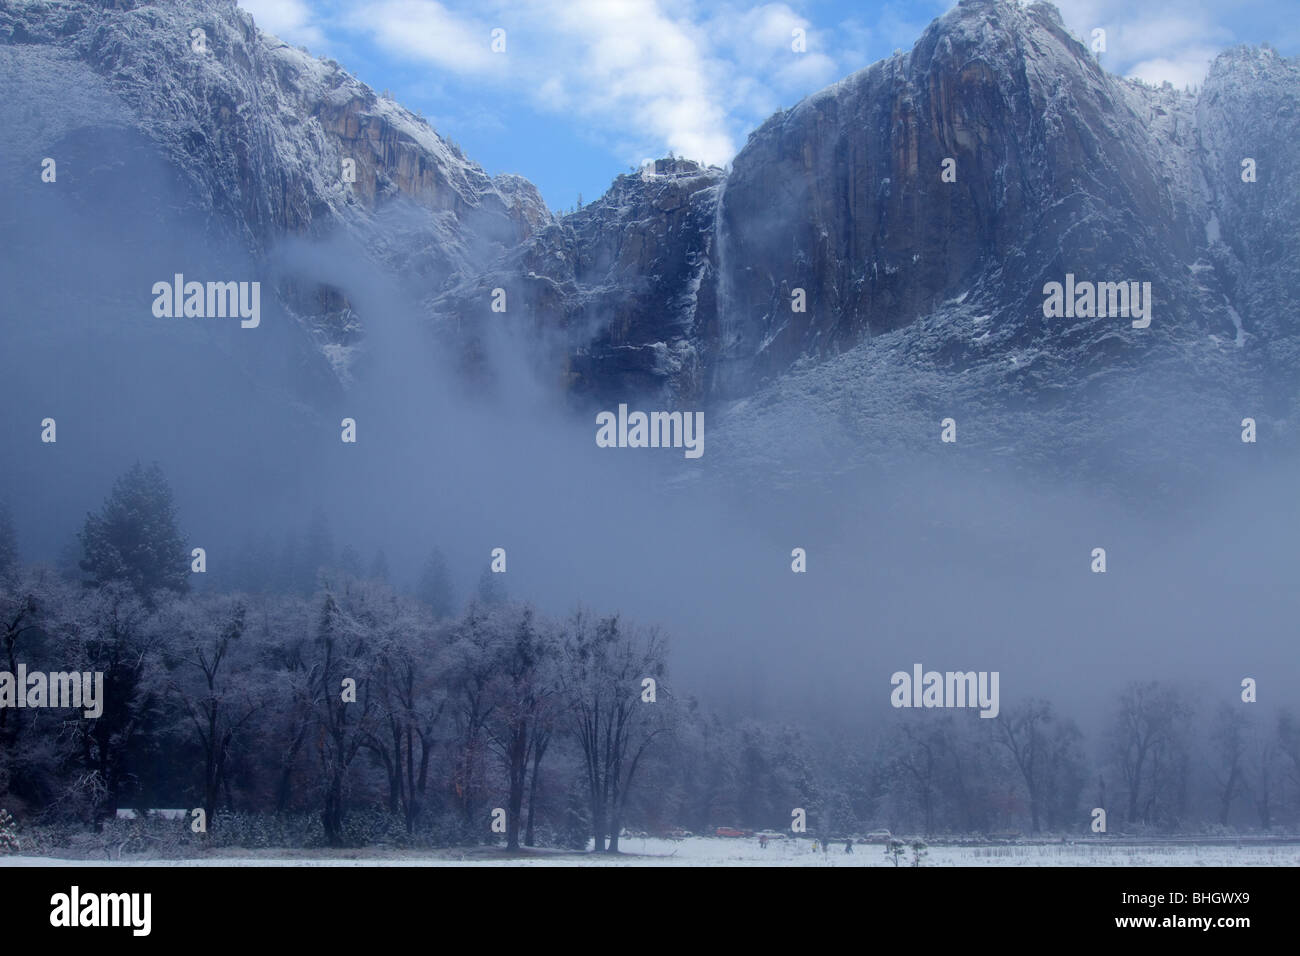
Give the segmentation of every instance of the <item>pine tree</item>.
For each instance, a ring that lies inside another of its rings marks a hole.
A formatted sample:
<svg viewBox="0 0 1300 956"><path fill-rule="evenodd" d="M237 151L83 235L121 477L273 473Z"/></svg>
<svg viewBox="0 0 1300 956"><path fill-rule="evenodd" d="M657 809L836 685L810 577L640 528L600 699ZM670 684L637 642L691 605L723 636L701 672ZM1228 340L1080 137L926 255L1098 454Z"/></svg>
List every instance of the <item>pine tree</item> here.
<svg viewBox="0 0 1300 956"><path fill-rule="evenodd" d="M339 569L347 575L359 579L363 576L362 562L359 553L350 545L345 545L340 553L339 564Z"/></svg>
<svg viewBox="0 0 1300 956"><path fill-rule="evenodd" d="M99 514L88 514L80 539L82 550L80 565L88 585L98 587L115 580L127 583L145 601L156 589L185 593L189 586L189 555L177 524L172 492L159 466L155 463L146 468L137 463L116 481Z"/></svg>
<svg viewBox="0 0 1300 956"><path fill-rule="evenodd" d="M368 577L372 580L388 583L390 574L387 559L384 551L380 549L376 553L372 561Z"/></svg>
<svg viewBox="0 0 1300 956"><path fill-rule="evenodd" d="M498 606L507 602L508 596L505 585L498 573L494 573L490 568L485 568L480 577L477 590L477 598L483 604L489 606Z"/></svg>
<svg viewBox="0 0 1300 956"><path fill-rule="evenodd" d="M417 596L430 606L436 619L450 618L454 612L454 596L449 571L445 560L441 552L435 548L425 563L417 589Z"/></svg>

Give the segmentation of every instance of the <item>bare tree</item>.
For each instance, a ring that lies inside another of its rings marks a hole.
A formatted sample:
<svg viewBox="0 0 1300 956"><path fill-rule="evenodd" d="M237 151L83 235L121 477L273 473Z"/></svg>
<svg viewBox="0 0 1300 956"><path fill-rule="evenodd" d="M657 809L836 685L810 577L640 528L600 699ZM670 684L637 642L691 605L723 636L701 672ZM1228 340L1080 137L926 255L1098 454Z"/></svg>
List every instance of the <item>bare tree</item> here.
<svg viewBox="0 0 1300 956"><path fill-rule="evenodd" d="M1047 742L1040 794L1044 802L1045 821L1049 829L1056 830L1077 826L1078 806L1085 783L1086 769L1082 745L1083 735L1074 720L1056 716Z"/></svg>
<svg viewBox="0 0 1300 956"><path fill-rule="evenodd" d="M65 607L59 625L63 646L60 654L77 670L103 673L105 691L101 715L96 720L76 720L68 724L78 745L80 766L96 781L94 790L104 798L94 809L97 820L112 814L130 779L131 754L149 733L161 688L154 662L156 645L163 631L150 625L149 607L128 583L112 582L85 592L83 599Z"/></svg>
<svg viewBox="0 0 1300 956"><path fill-rule="evenodd" d="M1283 711L1278 718L1276 739L1278 748L1287 759L1286 768L1286 776L1297 795L1296 803L1300 805L1300 721L1291 711Z"/></svg>
<svg viewBox="0 0 1300 956"><path fill-rule="evenodd" d="M1272 829L1279 786L1278 760L1280 751L1272 726L1264 727L1257 721L1253 721L1248 736L1246 762L1246 786L1261 827L1266 830Z"/></svg>
<svg viewBox="0 0 1300 956"><path fill-rule="evenodd" d="M918 806L921 814L923 831L927 836L934 833L942 758L944 729L937 721L924 724L908 719L899 729L888 764L890 778L901 785L890 788L904 797L906 802Z"/></svg>
<svg viewBox="0 0 1300 956"><path fill-rule="evenodd" d="M1023 781L1029 800L1032 832L1039 833L1045 821L1050 828L1060 827L1072 818L1083 783L1083 762L1079 744L1082 736L1074 722L1057 717L1050 700L1033 699L1006 708L997 723L998 739L1008 752Z"/></svg>
<svg viewBox="0 0 1300 956"><path fill-rule="evenodd" d="M455 734L451 786L467 827L474 827L487 790L488 723L496 706L493 691L493 682L501 656L498 610L500 606L475 600L471 602L464 615L452 628L447 679L450 699L450 714L454 724Z"/></svg>
<svg viewBox="0 0 1300 956"><path fill-rule="evenodd" d="M1127 821L1131 823L1172 825L1180 815L1185 798L1188 763L1181 732L1191 713L1176 688L1155 681L1130 684L1121 694L1110 737L1111 755L1125 785L1127 796Z"/></svg>
<svg viewBox="0 0 1300 956"><path fill-rule="evenodd" d="M267 595L259 599L250 613L250 640L259 647L262 666L267 672L269 708L264 717L266 743L277 755L277 778L272 806L277 815L289 811L295 775L301 772L300 762L314 719L315 622L311 603L295 595Z"/></svg>
<svg viewBox="0 0 1300 956"><path fill-rule="evenodd" d="M647 703L642 699L642 681L648 677L661 682L666 672L666 644L659 632L624 629L617 615L594 620L581 609L571 617L563 643L562 690L574 732L582 750L596 852L618 853L621 816L638 767L651 744L669 730L663 702Z"/></svg>
<svg viewBox="0 0 1300 956"><path fill-rule="evenodd" d="M390 620L374 641L374 683L377 711L365 744L384 764L389 784L389 811L402 814L407 832L412 834L425 805L431 759L436 743L434 730L448 704L445 690L437 685L433 675L443 662L443 648L437 643L430 615L402 602L397 616Z"/></svg>
<svg viewBox="0 0 1300 956"><path fill-rule="evenodd" d="M534 723L532 747L532 765L529 786L527 818L524 840L525 845L531 847L535 846L535 819L538 802L539 775L542 761L548 750L555 732L557 707L553 696L547 706L539 714Z"/></svg>
<svg viewBox="0 0 1300 956"><path fill-rule="evenodd" d="M17 674L17 652L20 639L40 633L43 596L48 594L60 602L69 600L69 595L59 593L57 578L47 571L30 574L9 574L6 568L6 575L0 590L0 643L4 650L9 673ZM20 730L20 723L17 710L10 720L10 708L0 708L0 743L12 748Z"/></svg>
<svg viewBox="0 0 1300 956"><path fill-rule="evenodd" d="M1044 772L1047 761L1047 748L1046 727L1053 719L1051 703L1040 698L1007 708L998 724L1000 741L1010 754L1025 785L1029 800L1032 832L1039 833L1043 802Z"/></svg>
<svg viewBox="0 0 1300 956"><path fill-rule="evenodd" d="M391 593L375 582L344 581L337 595L328 587L322 597L309 684L314 719L317 730L316 748L322 771L323 801L322 822L331 847L344 844L345 789L350 766L371 733L375 706L371 681L372 662L367 655L368 640L379 630L380 616L391 599Z"/></svg>
<svg viewBox="0 0 1300 956"><path fill-rule="evenodd" d="M202 788L203 807L208 821L213 821L222 788L226 785L229 760L239 733L264 704L265 698L258 692L259 674L241 654L241 640L246 628L247 607L240 598L175 602L163 610L163 624L174 636L165 653L177 667L169 687L190 725L204 757Z"/></svg>
<svg viewBox="0 0 1300 956"><path fill-rule="evenodd" d="M1222 827L1228 824L1233 802L1245 787L1245 768L1249 731L1249 720L1241 708L1228 703L1221 703L1216 712L1214 721L1210 729L1211 769L1216 783L1217 799L1217 820Z"/></svg>
<svg viewBox="0 0 1300 956"><path fill-rule="evenodd" d="M518 850L525 792L530 762L533 766L534 791L542 754L549 739L549 731L544 728L556 690L554 672L556 641L530 607L513 605L503 608L500 616L504 640L492 691L496 704L488 729L491 743L501 760L508 782L506 829L508 849Z"/></svg>

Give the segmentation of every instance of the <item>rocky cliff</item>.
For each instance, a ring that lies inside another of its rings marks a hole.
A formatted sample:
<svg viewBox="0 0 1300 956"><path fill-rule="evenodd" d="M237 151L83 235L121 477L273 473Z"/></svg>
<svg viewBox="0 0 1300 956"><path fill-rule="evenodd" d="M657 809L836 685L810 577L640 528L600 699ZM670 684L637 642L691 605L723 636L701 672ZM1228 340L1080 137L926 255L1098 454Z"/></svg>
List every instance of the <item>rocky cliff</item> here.
<svg viewBox="0 0 1300 956"><path fill-rule="evenodd" d="M257 29L251 16L229 0L172 2L52 0L48 2L0 5L0 57L5 63L6 97L31 103L44 117L30 131L9 130L15 140L27 138L31 156L94 157L105 128L124 129L163 156L188 193L195 220L260 257L287 237L321 238L343 232L355 237L384 267L434 289L455 273L476 269L553 221L535 187L519 176L490 177L419 117L357 80L333 61L315 58ZM336 374L348 375L347 353L331 348L363 336L365 318L352 313L346 290L315 282L297 282L290 274L277 289L286 307L309 327L319 348L330 349ZM385 216L398 204L417 215Z"/></svg>
<svg viewBox="0 0 1300 956"><path fill-rule="evenodd" d="M663 163L656 177L623 176L602 200L534 235L485 274L443 295L436 308L451 315L483 301L487 286L517 288L538 326L567 332L569 382L609 400L630 390L651 390L680 401L737 398L773 382L802 360L825 361L884 334L918 325L909 343L944 368L993 372L989 386L1037 402L1063 396L1065 386L1154 365L1224 364L1223 376L1291 368L1296 294L1294 184L1283 145L1295 135L1296 66L1267 49L1224 53L1199 93L1154 87L1109 75L1064 27L1054 6L967 1L930 25L912 51L879 62L771 118L750 136L728 173ZM1151 281L1155 317L1149 329L1102 318L1050 319L1043 315L1044 286L1071 274L1088 281ZM1250 183L1241 178L1246 156L1269 171ZM942 316L960 304L966 319L944 323Z"/></svg>
<svg viewBox="0 0 1300 956"><path fill-rule="evenodd" d="M727 171L674 159L617 179L602 198L569 216L553 217L530 184L516 176L490 177L426 123L342 70L264 34L229 0L173 2L50 0L0 7L0 65L14 94L48 111L29 131L36 156L51 142L75 143L106 124L127 129L161 152L211 225L259 256L287 237L346 235L359 242L376 265L416 287L429 309L431 335L460 336L472 357L478 317L499 287L534 335L536 359L583 404L649 394L672 406L780 395L784 378L843 363L936 377L936 390L974 385L989 404L1053 407L1121 377L1157 370L1224 387L1248 380L1256 405L1291 420L1300 260L1290 144L1296 142L1300 71L1267 48L1222 54L1199 92L1154 88L1109 75L1066 29L1052 5L966 0L929 26L911 50L873 65L775 115L754 132ZM364 340L367 316L354 313L347 289L289 275L278 293L345 381L351 345ZM1149 329L1113 317L1047 318L1042 311L1045 283L1080 280L1151 282L1153 310ZM1248 157L1259 172L1250 183L1241 176Z"/></svg>

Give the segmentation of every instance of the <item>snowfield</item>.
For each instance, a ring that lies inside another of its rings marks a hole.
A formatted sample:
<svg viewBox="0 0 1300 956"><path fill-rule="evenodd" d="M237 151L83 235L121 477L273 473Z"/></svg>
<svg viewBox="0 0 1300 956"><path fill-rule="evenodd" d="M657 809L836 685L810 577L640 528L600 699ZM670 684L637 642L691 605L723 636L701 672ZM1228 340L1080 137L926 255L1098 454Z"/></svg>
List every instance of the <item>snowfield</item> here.
<svg viewBox="0 0 1300 956"><path fill-rule="evenodd" d="M184 860L136 859L121 861L70 860L19 856L0 858L0 866L222 866L666 866L748 866L893 867L880 844L855 845L853 854L846 854L842 843L832 845L829 853L813 852L809 840L779 840L762 849L754 839L696 837L680 840L635 837L621 841L622 854L613 858L548 850L534 850L508 855L501 848L479 847L422 853L375 850L323 853L272 851L266 855L252 851ZM930 846L921 866L1080 866L1103 867L1184 866L1300 866L1300 844L1213 845L1123 845L1086 841L1072 844L1014 844L983 846ZM910 845L898 865L911 865Z"/></svg>

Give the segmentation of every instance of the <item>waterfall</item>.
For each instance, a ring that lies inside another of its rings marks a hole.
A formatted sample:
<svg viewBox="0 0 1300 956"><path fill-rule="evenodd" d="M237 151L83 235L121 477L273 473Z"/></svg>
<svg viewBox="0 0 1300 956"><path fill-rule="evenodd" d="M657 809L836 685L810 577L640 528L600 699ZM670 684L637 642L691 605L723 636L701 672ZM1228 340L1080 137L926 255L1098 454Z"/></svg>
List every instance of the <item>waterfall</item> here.
<svg viewBox="0 0 1300 956"><path fill-rule="evenodd" d="M725 393L732 377L729 367L738 357L736 351L740 335L739 324L735 313L731 274L727 265L727 234L723 213L726 188L731 170L728 163L727 176L718 187L714 219L715 258L717 271L716 290L716 302L718 326L718 345L713 378L715 390Z"/></svg>

